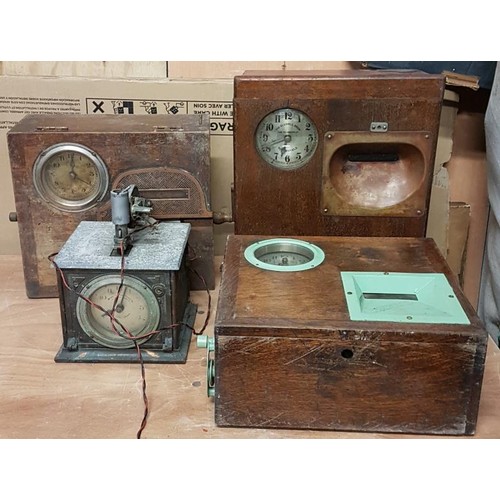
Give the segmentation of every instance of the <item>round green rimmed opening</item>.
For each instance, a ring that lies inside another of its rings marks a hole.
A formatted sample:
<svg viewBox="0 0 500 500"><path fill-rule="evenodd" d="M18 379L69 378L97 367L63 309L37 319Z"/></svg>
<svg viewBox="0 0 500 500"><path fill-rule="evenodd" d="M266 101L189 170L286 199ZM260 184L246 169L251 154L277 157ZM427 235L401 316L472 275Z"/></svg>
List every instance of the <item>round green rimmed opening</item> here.
<svg viewBox="0 0 500 500"><path fill-rule="evenodd" d="M245 258L248 262L256 267L266 270L282 272L297 272L312 269L318 266L324 261L325 255L321 248L315 245L305 241L295 239L283 238L277 238L273 239L261 240L250 245L245 249L244 254Z"/></svg>

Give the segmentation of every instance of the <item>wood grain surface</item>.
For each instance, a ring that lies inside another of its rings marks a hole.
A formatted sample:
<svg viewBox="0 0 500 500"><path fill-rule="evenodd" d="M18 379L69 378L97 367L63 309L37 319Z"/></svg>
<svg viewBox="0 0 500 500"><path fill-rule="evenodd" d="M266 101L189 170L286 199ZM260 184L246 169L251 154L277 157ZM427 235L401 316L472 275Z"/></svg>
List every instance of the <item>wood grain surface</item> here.
<svg viewBox="0 0 500 500"><path fill-rule="evenodd" d="M58 299L28 299L25 295L21 256L0 256L0 332L2 339L0 350L0 438L95 438L122 439L135 438L144 412L141 390L141 377L139 364L97 364L93 365L55 364L54 357L62 342L62 336ZM237 438L246 439L269 438L327 439L331 438L362 439L416 437L412 435L322 431L303 431L217 427L214 422L214 403L206 395L206 353L204 349L198 349L193 338L186 365L146 365L146 379L150 410L148 422L142 435L143 439L169 439ZM475 438L500 438L500 350L490 341L488 351ZM192 301L198 305L197 329L204 323L207 307L207 292L192 292ZM212 335L215 313L213 309L206 334ZM217 303L218 287L211 292L213 308Z"/></svg>

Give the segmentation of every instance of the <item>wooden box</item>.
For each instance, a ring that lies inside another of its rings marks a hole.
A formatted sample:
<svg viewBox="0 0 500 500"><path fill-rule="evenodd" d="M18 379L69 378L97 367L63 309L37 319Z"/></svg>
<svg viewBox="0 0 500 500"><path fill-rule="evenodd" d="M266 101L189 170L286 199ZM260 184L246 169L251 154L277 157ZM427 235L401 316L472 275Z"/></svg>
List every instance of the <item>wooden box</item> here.
<svg viewBox="0 0 500 500"><path fill-rule="evenodd" d="M234 79L234 200L233 213L236 234L372 236L425 236L436 146L444 88L444 77L416 71L339 70L335 71L248 71Z"/></svg>
<svg viewBox="0 0 500 500"><path fill-rule="evenodd" d="M466 435L475 433L487 342L487 334L432 239L422 238L314 237L302 238L322 249L325 260L317 267L300 272L277 272L258 268L246 260L244 252L250 245L265 238L237 235L228 237L215 322L215 372L214 376L215 420L218 426L319 429L358 431ZM408 273L440 275L449 289L441 300L454 302L463 316L462 324L438 324L414 321L351 320L342 279L343 272L390 274Z"/></svg>
<svg viewBox="0 0 500 500"><path fill-rule="evenodd" d="M202 275L210 288L214 288L213 247L213 229L210 192L210 132L208 115L28 115L12 128L7 135L27 295L31 298L57 297L56 275L48 260L49 255L59 250L81 221L111 221L110 191L136 184L141 195L153 202L152 216L159 220L178 220L191 223L188 258L198 273ZM195 274L190 273L191 288L202 290L205 286ZM76 162L74 171L70 170L72 154Z"/></svg>

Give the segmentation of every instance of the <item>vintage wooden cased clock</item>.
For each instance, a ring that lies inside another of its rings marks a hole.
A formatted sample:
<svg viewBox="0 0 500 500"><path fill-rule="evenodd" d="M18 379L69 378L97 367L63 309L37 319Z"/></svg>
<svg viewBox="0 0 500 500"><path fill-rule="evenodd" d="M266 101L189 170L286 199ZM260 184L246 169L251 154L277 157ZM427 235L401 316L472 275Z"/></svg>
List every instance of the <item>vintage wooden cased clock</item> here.
<svg viewBox="0 0 500 500"><path fill-rule="evenodd" d="M148 363L184 363L187 357L196 308L189 300L189 287L186 266L186 249L191 225L185 223L163 222L139 232L131 241L131 247L124 257L114 252L115 225L111 222L82 221L53 260L58 269L58 283L63 335L63 343L55 358L57 362L135 362L139 360L136 345L142 347L142 358Z"/></svg>
<svg viewBox="0 0 500 500"><path fill-rule="evenodd" d="M308 236L295 238L274 236L230 235L227 242L213 338L198 338L207 349L207 393L214 397L215 421L218 426L275 428L288 428L460 435L475 433L488 335L433 240L429 238Z"/></svg>
<svg viewBox="0 0 500 500"><path fill-rule="evenodd" d="M249 71L234 78L234 178L233 211L236 234L400 236L425 236L425 231L445 78L416 71L341 70L337 71Z"/></svg>
<svg viewBox="0 0 500 500"><path fill-rule="evenodd" d="M82 220L110 220L110 191L134 184L153 204L153 218L160 220L179 220L189 222L192 228L189 241L191 265L204 279L210 288L214 288L213 249L213 224L210 189L210 131L208 114L194 115L27 115L8 132L7 136L16 207L14 218L18 223L27 296L33 298L57 296L56 276L46 257L58 251ZM191 289L204 288L204 284L194 273L190 273Z"/></svg>

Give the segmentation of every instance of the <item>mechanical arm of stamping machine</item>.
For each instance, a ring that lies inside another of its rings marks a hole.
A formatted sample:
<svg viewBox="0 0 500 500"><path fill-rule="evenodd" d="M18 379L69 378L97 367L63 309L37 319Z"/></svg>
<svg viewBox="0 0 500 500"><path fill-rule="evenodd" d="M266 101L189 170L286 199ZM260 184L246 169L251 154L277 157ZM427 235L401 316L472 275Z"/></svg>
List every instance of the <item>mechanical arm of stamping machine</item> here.
<svg viewBox="0 0 500 500"><path fill-rule="evenodd" d="M127 252L131 245L131 236L134 231L143 226L156 222L153 218L149 217L149 213L153 210L152 202L144 197L140 197L138 189L135 185L131 185L122 189L116 189L111 191L111 205L112 221L115 226L113 255L120 255Z"/></svg>

